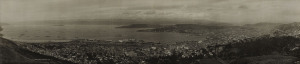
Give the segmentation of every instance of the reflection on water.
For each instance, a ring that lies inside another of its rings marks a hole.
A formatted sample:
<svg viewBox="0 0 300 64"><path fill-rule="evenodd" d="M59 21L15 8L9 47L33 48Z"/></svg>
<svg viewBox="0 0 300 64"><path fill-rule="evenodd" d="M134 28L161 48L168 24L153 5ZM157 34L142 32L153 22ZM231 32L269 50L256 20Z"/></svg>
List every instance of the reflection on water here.
<svg viewBox="0 0 300 64"><path fill-rule="evenodd" d="M163 32L136 32L136 30L142 29L140 28L114 28L119 26L115 25L69 25L61 26L41 25L5 25L7 26L3 26L3 33L5 38L16 40L61 40L80 39L91 39L110 40L130 39L138 39L148 41L152 41L159 42L157 41L166 42L178 41L195 40L200 40L203 38L200 36L190 36L186 34L179 33Z"/></svg>

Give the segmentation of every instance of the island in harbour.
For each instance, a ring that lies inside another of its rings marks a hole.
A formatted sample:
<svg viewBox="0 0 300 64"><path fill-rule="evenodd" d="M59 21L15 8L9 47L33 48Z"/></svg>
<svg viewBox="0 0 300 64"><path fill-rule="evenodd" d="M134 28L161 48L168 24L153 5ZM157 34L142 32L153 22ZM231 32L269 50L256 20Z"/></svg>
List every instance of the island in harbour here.
<svg viewBox="0 0 300 64"><path fill-rule="evenodd" d="M129 24L131 25L126 25L118 27L116 28L157 28L166 26L167 25L154 24Z"/></svg>

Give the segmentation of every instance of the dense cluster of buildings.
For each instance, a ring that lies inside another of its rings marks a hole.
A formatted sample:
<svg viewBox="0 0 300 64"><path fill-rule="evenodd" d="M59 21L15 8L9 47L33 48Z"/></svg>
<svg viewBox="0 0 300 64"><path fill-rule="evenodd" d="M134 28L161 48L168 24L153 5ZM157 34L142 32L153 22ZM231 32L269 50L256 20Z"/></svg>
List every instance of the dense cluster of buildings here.
<svg viewBox="0 0 300 64"><path fill-rule="evenodd" d="M121 41L117 42L106 41L100 40L94 40L82 39L80 40L73 41L62 43L38 43L24 44L23 47L34 52L39 53L45 55L52 56L63 60L67 60L75 63L84 64L90 64L111 63L109 62L116 63L127 64L145 62L146 59L153 57L170 56L176 53L176 54L180 53L182 58L186 58L198 56L209 56L208 51L204 51L207 49L199 48L199 45L198 41L187 41L183 43L170 44L164 43L158 43L146 42L152 44L145 44L145 42L139 40L131 39L125 39ZM128 44L128 42L135 42L137 43Z"/></svg>
<svg viewBox="0 0 300 64"><path fill-rule="evenodd" d="M70 61L75 63L84 64L109 64L113 63L130 64L143 63L147 63L147 59L155 57L158 57L171 56L175 54L180 54L180 58L194 58L192 57L209 58L214 57L221 53L226 45L228 45L239 42L252 41L256 40L261 38L257 35L247 34L234 33L237 35L231 35L227 33L220 33L218 34L217 34L216 38L212 37L208 37L206 40L202 41L185 41L173 43L162 43L146 42L141 40L131 39L115 40L117 41L107 40L84 39L82 39L74 40L69 42L59 43L39 43L23 44L22 46L27 49L40 54L51 56L64 60ZM290 50L299 50L300 48L299 44L295 44ZM249 46L241 43L241 45L236 44L234 45L241 46ZM222 39L217 39L219 38L224 38Z"/></svg>

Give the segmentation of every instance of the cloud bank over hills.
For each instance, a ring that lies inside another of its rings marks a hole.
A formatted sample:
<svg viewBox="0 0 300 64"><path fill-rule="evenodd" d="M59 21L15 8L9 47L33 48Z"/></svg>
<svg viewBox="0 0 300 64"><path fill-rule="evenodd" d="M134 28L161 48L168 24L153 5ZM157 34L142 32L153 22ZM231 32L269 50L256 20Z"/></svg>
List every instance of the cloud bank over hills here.
<svg viewBox="0 0 300 64"><path fill-rule="evenodd" d="M63 20L86 19L123 19L136 20L142 22L142 20L155 19L178 19L178 21L205 20L236 23L239 24L249 23L266 22L294 22L300 19L300 7L297 7L300 5L298 0L244 0L162 0L101 0L25 0L1 0L0 7L0 18L1 22L27 22L34 21L57 20Z"/></svg>

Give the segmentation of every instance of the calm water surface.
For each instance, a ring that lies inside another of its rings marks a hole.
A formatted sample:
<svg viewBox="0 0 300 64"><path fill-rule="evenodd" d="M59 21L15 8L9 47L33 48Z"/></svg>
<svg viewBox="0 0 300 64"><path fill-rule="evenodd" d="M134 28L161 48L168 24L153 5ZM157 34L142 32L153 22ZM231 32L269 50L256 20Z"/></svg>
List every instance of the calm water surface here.
<svg viewBox="0 0 300 64"><path fill-rule="evenodd" d="M111 40L130 39L137 39L146 41L150 41L159 42L157 41L164 42L171 42L180 41L195 40L199 40L204 39L200 36L191 36L187 34L180 33L164 32L136 32L136 30L140 30L142 28L114 28L119 26L117 25L69 25L61 26L41 25L5 25L7 26L3 26L3 29L2 34L4 34L4 38L6 38L14 40L63 40L82 39L92 39L107 40Z"/></svg>

